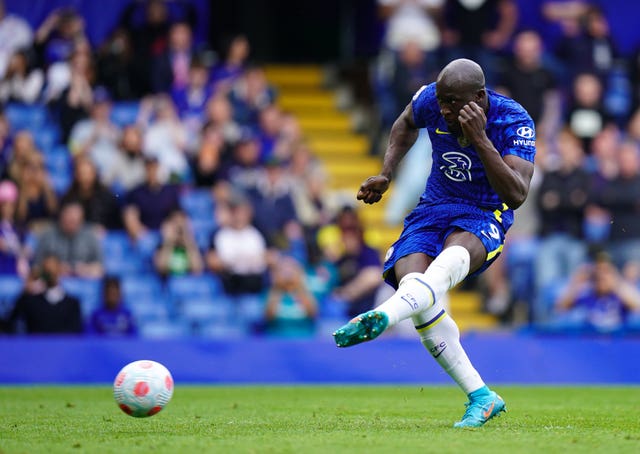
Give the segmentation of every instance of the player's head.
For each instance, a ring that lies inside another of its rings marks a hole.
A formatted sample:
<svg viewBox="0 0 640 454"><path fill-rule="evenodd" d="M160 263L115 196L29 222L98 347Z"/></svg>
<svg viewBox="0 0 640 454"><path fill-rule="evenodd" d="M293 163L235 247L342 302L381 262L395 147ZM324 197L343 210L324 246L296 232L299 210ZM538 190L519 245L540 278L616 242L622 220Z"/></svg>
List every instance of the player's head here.
<svg viewBox="0 0 640 454"><path fill-rule="evenodd" d="M471 60L465 59L457 59L445 66L439 74L436 81L436 95L441 114L443 115L450 131L456 134L461 134L461 128L458 119L459 111L469 102L473 101L486 110L488 104L485 87L485 77L482 69L478 64Z"/></svg>

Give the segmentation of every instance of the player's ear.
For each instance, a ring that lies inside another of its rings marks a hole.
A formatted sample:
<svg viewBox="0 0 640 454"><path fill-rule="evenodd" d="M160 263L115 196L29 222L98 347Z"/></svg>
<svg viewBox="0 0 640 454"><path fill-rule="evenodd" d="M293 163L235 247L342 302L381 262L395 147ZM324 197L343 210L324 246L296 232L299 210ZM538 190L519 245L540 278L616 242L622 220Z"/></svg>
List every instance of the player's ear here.
<svg viewBox="0 0 640 454"><path fill-rule="evenodd" d="M479 104L485 100L486 98L486 89L484 88L480 88L476 93L476 103Z"/></svg>

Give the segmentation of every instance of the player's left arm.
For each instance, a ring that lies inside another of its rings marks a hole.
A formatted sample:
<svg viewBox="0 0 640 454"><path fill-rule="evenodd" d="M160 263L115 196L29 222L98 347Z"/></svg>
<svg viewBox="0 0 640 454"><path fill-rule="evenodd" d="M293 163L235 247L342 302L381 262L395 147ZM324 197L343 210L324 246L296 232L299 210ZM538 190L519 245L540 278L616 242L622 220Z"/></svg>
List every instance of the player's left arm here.
<svg viewBox="0 0 640 454"><path fill-rule="evenodd" d="M488 180L492 187L500 197L510 208L515 209L522 205L527 196L534 168L533 163L517 156L508 154L503 157L488 137L486 133L486 116L484 110L473 101L461 108L458 118L464 135L474 147L483 164Z"/></svg>

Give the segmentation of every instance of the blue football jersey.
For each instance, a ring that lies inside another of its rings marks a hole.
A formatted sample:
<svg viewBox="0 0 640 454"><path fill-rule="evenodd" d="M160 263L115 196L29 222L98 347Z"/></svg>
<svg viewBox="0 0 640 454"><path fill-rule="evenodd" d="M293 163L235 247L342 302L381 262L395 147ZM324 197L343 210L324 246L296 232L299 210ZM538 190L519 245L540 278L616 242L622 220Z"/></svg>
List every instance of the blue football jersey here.
<svg viewBox="0 0 640 454"><path fill-rule="evenodd" d="M430 175L422 199L432 203L458 203L469 204L492 210L497 209L504 210L503 202L490 185L481 160L472 146L463 147L454 135L448 132L448 127L440 111L436 98L435 82L423 87L417 92L412 101L414 121L417 127L427 129L431 140L433 161ZM511 154L533 163L535 154L535 130L533 121L524 108L514 100L487 89L489 104L487 119L486 134L500 154L504 156Z"/></svg>

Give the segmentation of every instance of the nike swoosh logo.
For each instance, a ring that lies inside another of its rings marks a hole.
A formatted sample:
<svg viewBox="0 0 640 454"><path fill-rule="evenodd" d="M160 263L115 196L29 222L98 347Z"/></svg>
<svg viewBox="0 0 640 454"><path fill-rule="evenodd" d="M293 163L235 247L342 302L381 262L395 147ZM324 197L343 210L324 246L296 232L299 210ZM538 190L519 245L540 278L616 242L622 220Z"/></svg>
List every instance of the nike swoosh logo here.
<svg viewBox="0 0 640 454"><path fill-rule="evenodd" d="M487 411L483 412L483 415L485 419L488 419L491 415L493 408L494 410L495 402L492 402L491 405Z"/></svg>
<svg viewBox="0 0 640 454"><path fill-rule="evenodd" d="M445 135L449 135L452 133L445 131L443 131L438 128L436 128L435 133L436 131L436 134Z"/></svg>

